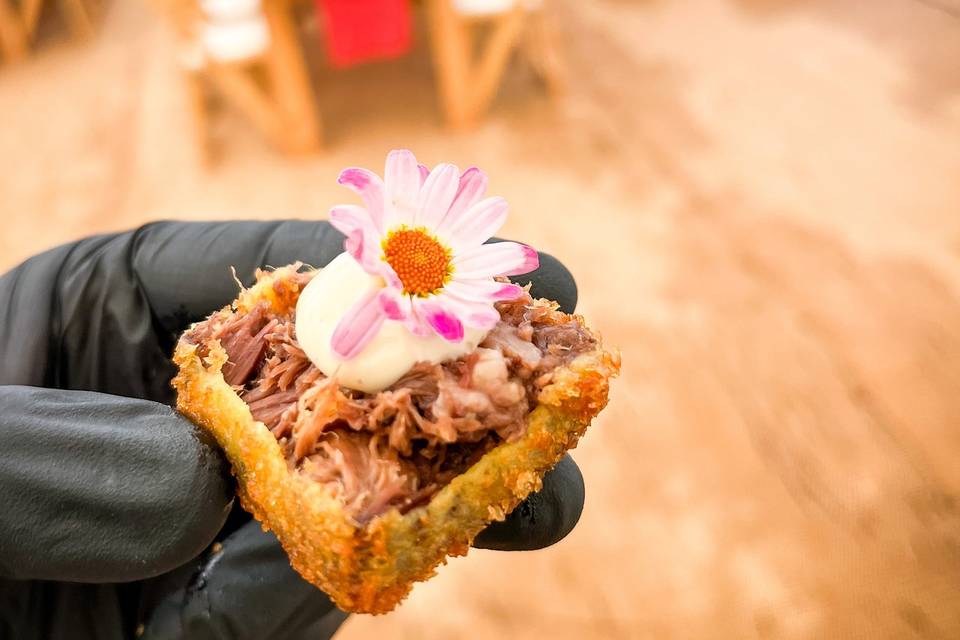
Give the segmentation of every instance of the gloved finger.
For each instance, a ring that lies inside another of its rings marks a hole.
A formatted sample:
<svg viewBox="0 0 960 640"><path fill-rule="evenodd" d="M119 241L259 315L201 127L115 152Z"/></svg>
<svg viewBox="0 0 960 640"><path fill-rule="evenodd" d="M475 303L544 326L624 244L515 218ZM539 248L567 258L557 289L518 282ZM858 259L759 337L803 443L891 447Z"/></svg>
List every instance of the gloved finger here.
<svg viewBox="0 0 960 640"><path fill-rule="evenodd" d="M578 294L576 283L571 273L562 262L550 254L538 250L540 261L540 265L538 269L528 274L511 277L513 281L519 284L531 283L531 295L535 298L545 298L557 302L561 310L567 313L573 313L576 309Z"/></svg>
<svg viewBox="0 0 960 640"><path fill-rule="evenodd" d="M94 583L136 580L162 573L187 561L207 546L221 528L232 500L233 488L225 462L196 427L168 407L150 402L96 393L0 385L0 495L4 496L0 517L0 576L9 578L56 580Z"/></svg>
<svg viewBox="0 0 960 640"><path fill-rule="evenodd" d="M151 224L132 232L131 239L133 268L154 313L167 331L177 332L236 298L237 288L230 271L232 266L245 286L251 284L256 267L282 266L299 260L316 267L324 266L343 250L344 237L325 221L286 220L274 222L235 221L202 223L164 222ZM541 254L541 267L533 273L515 277L516 282L532 282L534 295L559 301L563 309L572 312L576 303L576 286L570 272L552 256Z"/></svg>
<svg viewBox="0 0 960 640"><path fill-rule="evenodd" d="M542 490L530 495L503 521L493 523L477 536L472 545L478 548L515 551L540 549L554 544L566 536L578 522L584 503L585 490L581 472L571 457L567 455L544 477Z"/></svg>
<svg viewBox="0 0 960 640"><path fill-rule="evenodd" d="M132 265L155 316L167 331L180 332L189 324L228 304L237 297L238 290L231 268L244 285L252 285L255 269L268 266L282 266L299 260L313 266L324 266L343 250L344 237L327 223L289 220L273 222L245 221L213 222L160 222L147 225L133 232L135 251L132 257Z"/></svg>
<svg viewBox="0 0 960 640"><path fill-rule="evenodd" d="M293 570L285 553L272 533L263 531L257 521L251 521L234 532L202 559L192 579L164 599L149 618L144 629L143 640L153 640L171 638L253 640L285 640L330 638L348 614L337 609L322 591L308 583Z"/></svg>

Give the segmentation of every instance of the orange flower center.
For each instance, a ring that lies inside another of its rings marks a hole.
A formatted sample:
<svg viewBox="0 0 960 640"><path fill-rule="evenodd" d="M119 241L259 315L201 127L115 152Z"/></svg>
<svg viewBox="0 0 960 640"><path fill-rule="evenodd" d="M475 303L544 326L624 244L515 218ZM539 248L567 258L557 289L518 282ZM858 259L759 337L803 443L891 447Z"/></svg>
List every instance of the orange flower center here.
<svg viewBox="0 0 960 640"><path fill-rule="evenodd" d="M405 294L424 296L437 292L448 280L452 272L451 259L451 252L423 227L410 228L401 227L388 233L382 244L383 259L393 268L403 285Z"/></svg>

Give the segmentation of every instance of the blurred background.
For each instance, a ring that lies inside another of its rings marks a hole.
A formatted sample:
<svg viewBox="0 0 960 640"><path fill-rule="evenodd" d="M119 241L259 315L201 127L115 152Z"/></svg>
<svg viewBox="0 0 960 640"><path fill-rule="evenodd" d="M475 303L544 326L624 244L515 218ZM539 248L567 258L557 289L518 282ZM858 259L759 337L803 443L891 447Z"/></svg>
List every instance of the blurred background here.
<svg viewBox="0 0 960 640"><path fill-rule="evenodd" d="M352 616L337 637L341 640L485 638L960 638L960 3L955 0L634 0L443 0L379 2L369 15L351 1L39 0L0 0L0 267L5 269L54 244L159 219L324 218L330 205L354 200L334 179L345 165L381 168L387 150L407 146L426 164L479 165L490 174L491 193L507 197L513 212L503 233L561 257L579 279L581 310L623 354L624 368L609 405L574 453L587 480L587 502L579 527L550 550L518 554L475 551L450 563L389 616Z"/></svg>

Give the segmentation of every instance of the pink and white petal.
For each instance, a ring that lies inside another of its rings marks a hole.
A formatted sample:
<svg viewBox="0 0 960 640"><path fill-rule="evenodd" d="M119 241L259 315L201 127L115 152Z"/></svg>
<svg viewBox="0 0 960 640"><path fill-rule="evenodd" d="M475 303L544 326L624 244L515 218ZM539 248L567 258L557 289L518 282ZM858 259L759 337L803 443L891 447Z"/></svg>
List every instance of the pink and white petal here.
<svg viewBox="0 0 960 640"><path fill-rule="evenodd" d="M432 170L420 190L417 214L415 220L415 224L432 230L439 224L446 215L456 194L459 184L459 169L454 165L447 163L441 163Z"/></svg>
<svg viewBox="0 0 960 640"><path fill-rule="evenodd" d="M403 284L393 268L385 261L380 259L376 267L376 275L379 275L383 278L387 285L399 291L403 290Z"/></svg>
<svg viewBox="0 0 960 640"><path fill-rule="evenodd" d="M336 326L331 338L331 347L335 354L346 360L357 356L376 334L379 330L385 318L378 301L379 290L373 289L360 298L344 315Z"/></svg>
<svg viewBox="0 0 960 640"><path fill-rule="evenodd" d="M423 299L417 298L412 298L411 303L410 314L404 322L405 327L413 334L420 337L426 337L433 334L433 330L424 319L422 311L418 308Z"/></svg>
<svg viewBox="0 0 960 640"><path fill-rule="evenodd" d="M454 272L453 276L457 279L479 279L488 278L499 275L517 275L527 273L536 269L539 265L539 259L536 250L526 245L514 242L498 242L469 249L455 255L453 261Z"/></svg>
<svg viewBox="0 0 960 640"><path fill-rule="evenodd" d="M500 313L493 307L491 303L465 299L453 293L448 286L435 298L439 303L454 312L466 326L486 331L492 329L501 318Z"/></svg>
<svg viewBox="0 0 960 640"><path fill-rule="evenodd" d="M349 188L360 196L376 229L382 234L385 230L384 223L384 199L385 195L383 180L376 174L364 168L351 167L342 170L338 178L338 183Z"/></svg>
<svg viewBox="0 0 960 640"><path fill-rule="evenodd" d="M369 248L369 243L365 241L365 236L361 230L355 230L346 237L344 244L345 251L350 254L367 273L374 273L376 265L372 258Z"/></svg>
<svg viewBox="0 0 960 640"><path fill-rule="evenodd" d="M420 169L414 154L408 150L394 150L389 153L386 160L385 173L385 227L389 228L396 224L412 224L414 220L419 198L420 184Z"/></svg>
<svg viewBox="0 0 960 640"><path fill-rule="evenodd" d="M464 336L464 327L462 322L450 305L441 305L437 298L433 297L419 302L418 307L418 313L434 331L438 335L448 342L456 343L462 341Z"/></svg>
<svg viewBox="0 0 960 640"><path fill-rule="evenodd" d="M430 169L426 165L418 164L418 168L420 173L420 183L422 188L423 184L426 180L430 173Z"/></svg>
<svg viewBox="0 0 960 640"><path fill-rule="evenodd" d="M457 251L481 245L497 232L503 225L507 218L509 207L505 199L499 196L484 199L475 204L462 216L460 224L451 231L450 242L453 249Z"/></svg>
<svg viewBox="0 0 960 640"><path fill-rule="evenodd" d="M377 301L382 311L387 319L398 321L402 321L407 319L411 312L411 305L409 296L404 295L398 290L391 287L385 287L378 292Z"/></svg>
<svg viewBox="0 0 960 640"><path fill-rule="evenodd" d="M515 284L498 282L491 279L477 280L468 280L455 278L444 286L444 291L449 291L452 295L464 300L489 303L500 301L514 300L524 294L524 288Z"/></svg>
<svg viewBox="0 0 960 640"><path fill-rule="evenodd" d="M493 308L482 306L474 309L465 317L464 322L470 327L484 331L488 331L494 328L501 319L500 314Z"/></svg>
<svg viewBox="0 0 960 640"><path fill-rule="evenodd" d="M375 274L379 261L381 239L365 209L355 205L341 205L332 208L329 214L331 225L347 236L344 245L346 251L369 273Z"/></svg>
<svg viewBox="0 0 960 640"><path fill-rule="evenodd" d="M368 210L358 205L338 205L330 209L329 216L332 225L337 229L346 235L357 229L362 229L368 226L372 226L372 221Z"/></svg>
<svg viewBox="0 0 960 640"><path fill-rule="evenodd" d="M436 228L437 234L448 238L460 223L463 215L472 206L482 198L486 190L488 181L487 175L477 167L470 167L461 174L457 193L446 215Z"/></svg>

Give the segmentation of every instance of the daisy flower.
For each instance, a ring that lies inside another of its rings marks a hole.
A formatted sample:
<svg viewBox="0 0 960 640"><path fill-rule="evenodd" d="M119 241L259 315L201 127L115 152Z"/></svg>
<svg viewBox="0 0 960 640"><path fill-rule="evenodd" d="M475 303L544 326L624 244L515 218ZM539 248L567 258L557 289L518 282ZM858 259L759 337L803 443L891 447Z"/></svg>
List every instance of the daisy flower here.
<svg viewBox="0 0 960 640"><path fill-rule="evenodd" d="M418 336L437 335L456 344L464 339L464 326L489 331L500 319L493 303L521 296L522 287L496 281L494 277L525 274L539 267L538 253L529 246L514 242L485 243L504 223L509 209L502 197L483 197L487 186L487 175L474 166L461 173L455 165L443 163L429 171L409 150L394 150L387 155L384 178L364 168L343 169L337 181L360 195L364 205L341 205L330 209L331 224L347 236L345 249L367 273L380 279L383 287L374 287L344 314L331 336L331 347L338 356L346 360L356 356L377 333L385 320L402 322L409 331Z"/></svg>

